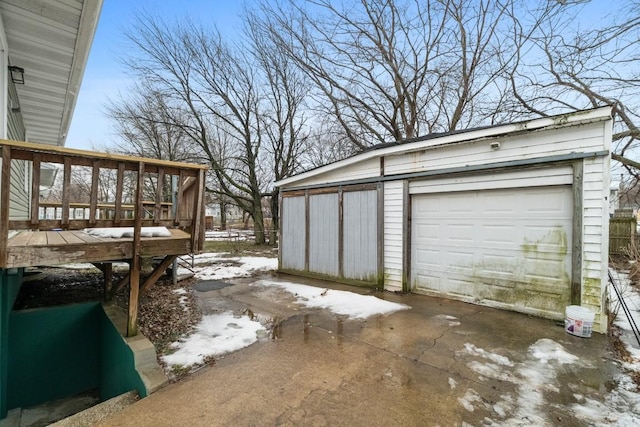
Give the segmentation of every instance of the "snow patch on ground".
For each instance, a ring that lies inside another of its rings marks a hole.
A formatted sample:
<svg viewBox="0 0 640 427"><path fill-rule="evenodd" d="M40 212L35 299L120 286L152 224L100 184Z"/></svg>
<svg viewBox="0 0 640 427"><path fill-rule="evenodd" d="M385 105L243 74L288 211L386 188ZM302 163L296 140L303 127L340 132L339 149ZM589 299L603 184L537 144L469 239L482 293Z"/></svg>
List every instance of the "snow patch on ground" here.
<svg viewBox="0 0 640 427"><path fill-rule="evenodd" d="M514 363L507 357L494 353L485 351L485 350L478 347L473 344L469 343L465 343L464 350L457 353L464 353L468 354L472 356L480 357L488 359L500 365L507 366L514 366Z"/></svg>
<svg viewBox="0 0 640 427"><path fill-rule="evenodd" d="M296 297L298 303L311 308L329 309L334 314L346 316L352 319L365 319L374 315L388 314L397 311L411 309L407 305L386 301L370 295L362 295L352 292L320 288L312 286L298 284L271 280L262 280L253 284L267 287L272 286L278 287L292 294Z"/></svg>
<svg viewBox="0 0 640 427"><path fill-rule="evenodd" d="M188 291L183 288L177 288L179 289L174 289L173 292L177 294L179 297L179 304L182 306L184 311L189 311L188 300Z"/></svg>
<svg viewBox="0 0 640 427"><path fill-rule="evenodd" d="M264 272L277 269L279 261L275 258L259 257L230 257L223 254L215 253L217 254L204 254L195 256L193 271L197 279L202 280L223 280L238 277L249 277L259 272ZM186 269L180 268L178 274L187 273Z"/></svg>
<svg viewBox="0 0 640 427"><path fill-rule="evenodd" d="M448 383L450 387L452 390L456 388L457 384L457 383L453 378L449 377L448 379Z"/></svg>
<svg viewBox="0 0 640 427"><path fill-rule="evenodd" d="M245 316L236 317L231 311L226 313L203 316L202 320L198 324L194 333L170 346L175 351L162 357L163 361L170 367L176 366L187 367L204 363L207 358L223 355L247 347L258 340L258 333L265 330L262 324Z"/></svg>
<svg viewBox="0 0 640 427"><path fill-rule="evenodd" d="M457 354L486 360L489 362L473 360L466 365L479 375L481 380L489 378L510 382L515 385L514 395L508 394L502 395L498 401L491 404L486 401L473 389L469 388L459 402L468 412L481 408L492 414L496 420L488 417L484 419L485 425L504 426L553 425L555 421L548 419L549 403L545 398L547 394L560 392L558 376L566 366L578 365L582 363L577 356L573 355L560 344L550 339L543 338L531 345L523 362L515 363L504 356L496 354L468 343ZM618 388L607 394L603 403L579 394L574 395L576 402L570 406L576 417L590 425L602 425L635 426L640 425L640 394L634 392L635 387L628 376L624 375L618 381Z"/></svg>

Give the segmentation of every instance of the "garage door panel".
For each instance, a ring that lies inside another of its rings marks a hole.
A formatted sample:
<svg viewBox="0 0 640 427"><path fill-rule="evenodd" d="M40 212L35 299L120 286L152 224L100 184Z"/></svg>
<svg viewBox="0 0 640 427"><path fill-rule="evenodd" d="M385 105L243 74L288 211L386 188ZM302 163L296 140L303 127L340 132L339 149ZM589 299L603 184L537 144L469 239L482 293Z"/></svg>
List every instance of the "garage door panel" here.
<svg viewBox="0 0 640 427"><path fill-rule="evenodd" d="M483 241L484 244L493 245L506 245L510 247L514 246L512 236L517 232L515 227L513 225L495 224L484 224L480 226L482 230L480 235L484 236Z"/></svg>
<svg viewBox="0 0 640 427"><path fill-rule="evenodd" d="M473 297L474 292L475 284L474 282L468 279L460 278L453 278L449 279L447 284L446 289L449 294L453 296L464 297Z"/></svg>
<svg viewBox="0 0 640 427"><path fill-rule="evenodd" d="M440 240L440 227L435 224L418 224L415 226L416 230L416 234L419 239L433 239Z"/></svg>
<svg viewBox="0 0 640 427"><path fill-rule="evenodd" d="M448 237L451 244L455 244L457 243L461 244L473 242L474 238L474 233L473 226L469 224L450 224L448 228L449 233Z"/></svg>
<svg viewBox="0 0 640 427"><path fill-rule="evenodd" d="M561 317L565 307L570 301L571 236L572 228L572 193L570 185L552 187L540 187L532 189L512 189L486 190L414 195L412 199L412 263L411 279L415 290L478 302L494 306L507 307L526 312Z"/></svg>

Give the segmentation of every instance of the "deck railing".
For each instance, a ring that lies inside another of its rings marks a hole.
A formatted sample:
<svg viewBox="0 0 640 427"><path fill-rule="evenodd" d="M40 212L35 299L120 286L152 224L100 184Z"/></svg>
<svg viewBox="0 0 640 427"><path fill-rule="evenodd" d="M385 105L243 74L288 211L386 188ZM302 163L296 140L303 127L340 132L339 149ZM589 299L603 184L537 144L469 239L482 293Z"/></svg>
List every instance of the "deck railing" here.
<svg viewBox="0 0 640 427"><path fill-rule="evenodd" d="M75 230L98 227L134 227L134 244L142 226L166 226L170 228L179 228L190 233L192 251L197 252L202 249L204 238L204 183L206 166L82 150L17 141L0 140L0 148L2 152L2 170L0 184L0 257L5 257L9 230ZM41 166L46 163L56 165L62 175L57 200L41 200ZM84 180L85 191L78 191L78 187L72 179L74 173ZM25 162L30 173L12 174L12 168L24 168L17 162ZM111 177L111 184L100 183L106 174ZM27 195L27 207L24 198L20 201L19 192Z"/></svg>

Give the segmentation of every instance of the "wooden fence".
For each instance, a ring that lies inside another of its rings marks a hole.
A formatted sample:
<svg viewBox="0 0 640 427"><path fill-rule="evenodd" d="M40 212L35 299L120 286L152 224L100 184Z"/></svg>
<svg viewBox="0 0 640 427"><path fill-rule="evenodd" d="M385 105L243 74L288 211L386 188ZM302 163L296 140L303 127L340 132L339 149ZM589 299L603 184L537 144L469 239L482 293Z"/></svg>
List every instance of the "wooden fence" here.
<svg viewBox="0 0 640 427"><path fill-rule="evenodd" d="M629 247L637 244L636 230L637 222L636 217L616 217L610 218L609 227L609 255L626 255Z"/></svg>

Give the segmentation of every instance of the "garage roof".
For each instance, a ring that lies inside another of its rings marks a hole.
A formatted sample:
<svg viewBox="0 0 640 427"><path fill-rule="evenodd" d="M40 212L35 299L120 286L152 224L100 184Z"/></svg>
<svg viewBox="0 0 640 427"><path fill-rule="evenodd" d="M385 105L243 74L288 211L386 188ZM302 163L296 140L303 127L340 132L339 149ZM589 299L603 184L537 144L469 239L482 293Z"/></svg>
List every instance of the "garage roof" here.
<svg viewBox="0 0 640 427"><path fill-rule="evenodd" d="M7 40L10 65L24 68L24 84L16 85L23 119L30 141L56 145L64 145L76 102L79 89L98 21L102 0L0 0L0 11Z"/></svg>
<svg viewBox="0 0 640 427"><path fill-rule="evenodd" d="M598 108L514 123L463 130L440 134L432 134L410 140L380 144L354 156L275 182L276 187L287 186L309 178L342 168L373 158L394 155L400 155L435 147L474 141L481 139L498 137L509 134L584 124L610 119L612 114L612 106L606 106Z"/></svg>

